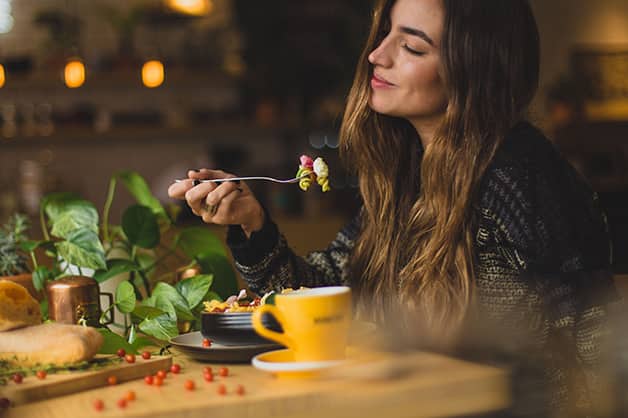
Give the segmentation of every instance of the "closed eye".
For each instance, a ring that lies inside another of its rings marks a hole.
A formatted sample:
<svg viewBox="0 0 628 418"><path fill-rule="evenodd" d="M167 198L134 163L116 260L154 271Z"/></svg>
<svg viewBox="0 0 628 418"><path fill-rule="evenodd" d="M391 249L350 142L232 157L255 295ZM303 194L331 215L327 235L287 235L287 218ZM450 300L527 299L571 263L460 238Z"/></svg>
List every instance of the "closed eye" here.
<svg viewBox="0 0 628 418"><path fill-rule="evenodd" d="M413 55L420 56L426 55L425 54L425 52L419 51L411 48L406 44L405 43L401 45L406 51Z"/></svg>

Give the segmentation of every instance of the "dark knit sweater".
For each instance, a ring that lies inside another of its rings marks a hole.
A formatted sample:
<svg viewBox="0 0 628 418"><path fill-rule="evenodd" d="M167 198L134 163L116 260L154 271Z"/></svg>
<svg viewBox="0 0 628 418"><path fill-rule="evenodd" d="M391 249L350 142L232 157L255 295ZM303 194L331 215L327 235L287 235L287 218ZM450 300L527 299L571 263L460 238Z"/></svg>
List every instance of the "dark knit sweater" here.
<svg viewBox="0 0 628 418"><path fill-rule="evenodd" d="M588 404L597 379L596 368L600 360L600 339L604 334L607 303L617 297L610 273L610 244L603 215L598 206L596 197L541 132L528 123L519 123L506 137L483 178L474 208L477 217L476 250L476 294L480 315L505 329L525 330L509 344L520 345L519 350L537 350L546 354L546 380L556 388L551 400L559 405ZM348 260L360 231L359 215L342 229L327 248L301 257L294 254L268 215L264 226L247 240L240 227L229 227L228 241L238 269L253 291L260 293L289 287L349 284ZM580 383L576 395L567 393L574 369Z"/></svg>

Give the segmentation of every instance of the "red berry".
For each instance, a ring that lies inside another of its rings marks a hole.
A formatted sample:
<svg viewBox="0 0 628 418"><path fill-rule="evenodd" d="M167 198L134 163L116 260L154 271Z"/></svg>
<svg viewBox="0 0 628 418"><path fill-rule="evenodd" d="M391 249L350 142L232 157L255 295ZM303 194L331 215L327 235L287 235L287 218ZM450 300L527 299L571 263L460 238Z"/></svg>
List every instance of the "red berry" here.
<svg viewBox="0 0 628 418"><path fill-rule="evenodd" d="M110 385L116 385L118 382L117 377L112 375L107 378L107 383Z"/></svg>
<svg viewBox="0 0 628 418"><path fill-rule="evenodd" d="M190 390L188 391L192 391L195 389L195 385L194 381L190 380L186 380L184 384L185 389Z"/></svg>
<svg viewBox="0 0 628 418"><path fill-rule="evenodd" d="M213 372L211 367L204 367L203 369L203 373L206 374L212 374Z"/></svg>
<svg viewBox="0 0 628 418"><path fill-rule="evenodd" d="M219 375L222 377L227 377L229 373L228 368L226 367L221 367L219 370Z"/></svg>
<svg viewBox="0 0 628 418"><path fill-rule="evenodd" d="M17 373L12 376L12 380L17 384L21 384L23 381L23 375L19 373Z"/></svg>
<svg viewBox="0 0 628 418"><path fill-rule="evenodd" d="M181 367L180 365L175 363L171 366L170 370L173 374L177 374L180 373L181 369Z"/></svg>
<svg viewBox="0 0 628 418"><path fill-rule="evenodd" d="M123 398L122 398L117 401L117 403L118 407L122 409L126 408L127 406L127 399Z"/></svg>
<svg viewBox="0 0 628 418"><path fill-rule="evenodd" d="M155 387L156 386L161 386L163 383L163 378L159 376L156 376L154 380Z"/></svg>
<svg viewBox="0 0 628 418"><path fill-rule="evenodd" d="M210 347L211 347L211 340L206 338L205 337L202 341L202 346L207 348Z"/></svg>
<svg viewBox="0 0 628 418"><path fill-rule="evenodd" d="M212 382L214 380L213 375L212 373L205 373L204 376L205 381L210 382Z"/></svg>
<svg viewBox="0 0 628 418"><path fill-rule="evenodd" d="M147 375L149 376L145 376L144 380L146 384L151 385L153 385L154 381L154 379L152 375Z"/></svg>
<svg viewBox="0 0 628 418"><path fill-rule="evenodd" d="M125 399L128 401L134 401L136 398L136 394L134 391L130 390L125 395Z"/></svg>
<svg viewBox="0 0 628 418"><path fill-rule="evenodd" d="M147 351L143 351L141 355L143 359L147 360L151 358L151 353Z"/></svg>
<svg viewBox="0 0 628 418"><path fill-rule="evenodd" d="M136 358L134 354L127 354L125 357L126 362L129 363L135 363Z"/></svg>
<svg viewBox="0 0 628 418"><path fill-rule="evenodd" d="M167 376L167 372L164 370L159 370L156 374L156 376L162 379L162 380L166 378Z"/></svg>
<svg viewBox="0 0 628 418"><path fill-rule="evenodd" d="M42 380L46 378L47 374L48 373L44 370L38 370L36 373L37 378L42 379Z"/></svg>
<svg viewBox="0 0 628 418"><path fill-rule="evenodd" d="M3 409L9 408L10 406L10 400L7 398L0 398L0 410Z"/></svg>
<svg viewBox="0 0 628 418"><path fill-rule="evenodd" d="M125 357L126 353L126 351L122 348L121 348L117 350L117 353L118 357Z"/></svg>
<svg viewBox="0 0 628 418"><path fill-rule="evenodd" d="M94 409L98 411L102 411L104 408L104 403L101 399L97 399L93 401L93 405Z"/></svg>
<svg viewBox="0 0 628 418"><path fill-rule="evenodd" d="M236 388L236 394L240 395L241 396L245 394L245 390L243 385L239 384Z"/></svg>
<svg viewBox="0 0 628 418"><path fill-rule="evenodd" d="M224 384L220 384L217 389L217 393L220 395L226 395L227 391L226 386Z"/></svg>

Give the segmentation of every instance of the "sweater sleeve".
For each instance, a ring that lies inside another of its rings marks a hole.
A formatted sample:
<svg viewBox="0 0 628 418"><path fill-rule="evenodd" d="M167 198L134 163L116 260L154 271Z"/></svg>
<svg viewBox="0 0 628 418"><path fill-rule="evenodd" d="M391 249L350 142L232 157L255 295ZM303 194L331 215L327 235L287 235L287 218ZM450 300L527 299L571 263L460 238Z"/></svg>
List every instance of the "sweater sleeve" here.
<svg viewBox="0 0 628 418"><path fill-rule="evenodd" d="M486 178L480 204L480 225L476 239L479 251L478 285L489 289L479 299L490 299L490 303L483 303L495 318L518 318L520 329L527 329L545 364L546 381L550 390L550 402L554 410L569 414L574 409L584 416L591 411L600 394L605 344L609 336L607 312L610 303L618 299L610 270L610 245L602 211L597 207L596 196L578 180L577 175L566 170L548 175L546 171L531 164L521 166L510 165L494 168Z"/></svg>
<svg viewBox="0 0 628 418"><path fill-rule="evenodd" d="M261 230L253 233L248 240L239 226L229 226L227 238L227 243L231 250L235 260L236 267L253 292L260 294L273 290L280 291L285 288L312 287L331 285L348 285L348 260L359 230L359 216L355 218L339 231L335 238L325 250L311 252L304 257L297 256L290 248L286 240L268 214L266 213L265 222Z"/></svg>

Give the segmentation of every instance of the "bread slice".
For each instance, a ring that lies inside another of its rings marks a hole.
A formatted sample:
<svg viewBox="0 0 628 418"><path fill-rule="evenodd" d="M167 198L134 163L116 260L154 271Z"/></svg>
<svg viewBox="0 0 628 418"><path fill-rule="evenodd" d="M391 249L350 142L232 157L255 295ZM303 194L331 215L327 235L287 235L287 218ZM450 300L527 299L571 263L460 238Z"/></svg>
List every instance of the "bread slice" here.
<svg viewBox="0 0 628 418"><path fill-rule="evenodd" d="M40 307L38 303L30 294L26 288L18 284L8 280L0 280L0 331L4 331L29 325L36 325L42 322Z"/></svg>
<svg viewBox="0 0 628 418"><path fill-rule="evenodd" d="M0 360L5 360L17 363L23 366L32 366L39 364L61 365L90 360L96 355L103 343L103 337L95 328L78 325L73 325L54 323L48 323L39 325L27 327L0 333Z"/></svg>

